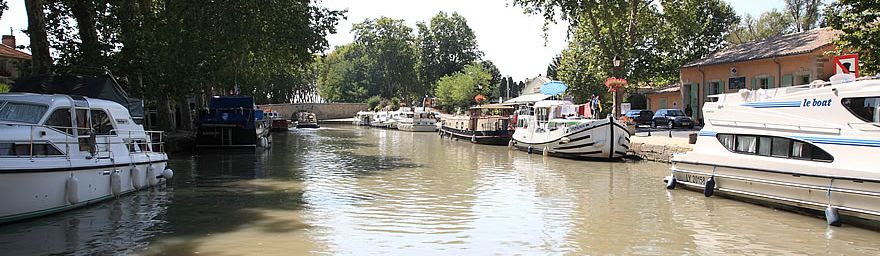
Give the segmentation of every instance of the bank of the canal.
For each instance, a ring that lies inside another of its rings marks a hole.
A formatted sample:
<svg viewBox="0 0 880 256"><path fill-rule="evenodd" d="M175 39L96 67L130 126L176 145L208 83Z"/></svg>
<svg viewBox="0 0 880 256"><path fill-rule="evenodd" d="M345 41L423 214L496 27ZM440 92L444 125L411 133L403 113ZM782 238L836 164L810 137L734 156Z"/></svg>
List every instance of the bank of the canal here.
<svg viewBox="0 0 880 256"><path fill-rule="evenodd" d="M176 171L171 186L143 191L92 206L42 218L0 226L0 250L9 255L55 254L240 255L449 255L522 254L529 255L644 254L667 255L696 254L819 254L874 255L880 246L880 233L852 226L830 227L821 219L717 197L707 198L690 190L666 190L660 180L669 173L669 165L650 161L592 162L532 155L502 146L490 146L439 138L436 133L416 133L351 126L324 125L319 129L274 133L274 146L269 150L201 151L190 154L173 154L169 163Z"/></svg>

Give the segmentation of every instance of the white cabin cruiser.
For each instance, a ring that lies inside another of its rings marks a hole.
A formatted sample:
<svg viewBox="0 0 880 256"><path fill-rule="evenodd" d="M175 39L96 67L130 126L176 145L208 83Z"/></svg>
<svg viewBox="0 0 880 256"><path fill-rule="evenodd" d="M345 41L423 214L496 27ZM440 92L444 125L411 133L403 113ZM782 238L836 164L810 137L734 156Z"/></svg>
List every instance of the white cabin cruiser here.
<svg viewBox="0 0 880 256"><path fill-rule="evenodd" d="M388 128L388 124L389 114L387 111L379 111L372 115L370 122L369 122L371 126L375 127Z"/></svg>
<svg viewBox="0 0 880 256"><path fill-rule="evenodd" d="M787 209L818 214L823 210L829 225L840 225L842 215L845 220L880 220L880 172L877 168L877 158L880 154L880 82L877 78L855 80L851 82L837 83L819 82L807 85L752 91L744 89L739 92L712 96L717 102L707 102L703 107L705 122L693 151L676 155L672 159L672 176L667 178L667 189L679 186L703 191L707 197L715 193Z"/></svg>
<svg viewBox="0 0 880 256"><path fill-rule="evenodd" d="M513 135L512 146L529 152L538 151L546 154L567 157L615 160L625 156L630 144L629 133L624 125L613 119L587 119L579 117L576 112L576 106L569 101L549 100L537 101L532 107L525 106L518 111L516 117L516 129Z"/></svg>
<svg viewBox="0 0 880 256"><path fill-rule="evenodd" d="M162 132L148 132L131 117L128 109L113 101L58 94L8 93L0 95L0 223L35 217L71 209L109 199L143 188L156 185L172 177L173 173L167 167L168 156L163 152Z"/></svg>
<svg viewBox="0 0 880 256"><path fill-rule="evenodd" d="M404 112L402 117L398 122L397 127L399 130L415 132L433 132L437 130L436 120L433 113L427 112Z"/></svg>

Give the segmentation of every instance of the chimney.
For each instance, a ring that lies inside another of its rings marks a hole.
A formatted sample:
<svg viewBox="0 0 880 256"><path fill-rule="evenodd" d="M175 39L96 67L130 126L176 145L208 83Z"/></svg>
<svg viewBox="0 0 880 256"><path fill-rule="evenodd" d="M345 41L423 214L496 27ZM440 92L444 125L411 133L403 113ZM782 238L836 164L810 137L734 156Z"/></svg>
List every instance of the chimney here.
<svg viewBox="0 0 880 256"><path fill-rule="evenodd" d="M2 44L14 48L16 47L16 40L14 35L3 35L2 38Z"/></svg>

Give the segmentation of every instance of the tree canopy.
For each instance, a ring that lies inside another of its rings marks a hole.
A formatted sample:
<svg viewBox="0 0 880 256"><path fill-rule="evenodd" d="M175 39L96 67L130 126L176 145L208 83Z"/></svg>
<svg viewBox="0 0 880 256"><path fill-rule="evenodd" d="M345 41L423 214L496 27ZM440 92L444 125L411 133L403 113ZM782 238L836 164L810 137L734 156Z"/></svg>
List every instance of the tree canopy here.
<svg viewBox="0 0 880 256"><path fill-rule="evenodd" d="M836 42L839 51L850 51L859 53L860 70L862 74L880 74L880 55L877 51L880 47L880 4L877 0L869 1L841 0L827 7L825 11L828 25L833 28L844 32Z"/></svg>
<svg viewBox="0 0 880 256"><path fill-rule="evenodd" d="M436 93L440 106L449 111L456 109L465 108L475 103L475 97L478 95L486 95L487 92L493 91L495 86L489 83L492 78L490 73L485 69L483 64L475 62L466 66L462 71L442 77L437 84Z"/></svg>
<svg viewBox="0 0 880 256"><path fill-rule="evenodd" d="M475 33L468 25L466 19L456 12L449 14L441 11L431 18L430 23L421 22L417 23L418 33L418 67L419 77L426 88L431 89L441 77L463 70L465 66L480 59L483 54L479 51Z"/></svg>

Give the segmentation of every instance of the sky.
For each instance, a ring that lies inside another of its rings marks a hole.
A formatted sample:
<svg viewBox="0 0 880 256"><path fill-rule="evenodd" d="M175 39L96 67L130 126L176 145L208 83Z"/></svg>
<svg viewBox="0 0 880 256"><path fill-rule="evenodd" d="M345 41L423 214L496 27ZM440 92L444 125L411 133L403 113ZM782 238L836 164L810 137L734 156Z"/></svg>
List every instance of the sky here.
<svg viewBox="0 0 880 256"><path fill-rule="evenodd" d="M322 5L331 9L347 9L347 20L341 21L337 28L337 34L331 35L327 38L331 48L349 43L354 39L350 32L352 24L359 23L365 20L384 16L396 19L402 19L415 30L415 23L422 21L427 21L439 11L456 12L465 17L469 25L475 32L480 50L484 53L484 59L491 60L500 70L503 75L519 80L544 74L550 61L564 49L567 43L567 24L550 24L548 38L544 38L543 26L545 21L541 16L524 14L521 8L509 5L513 0L446 0L442 1L414 0L323 0ZM23 1L19 0L8 1L9 8L0 19L0 34L9 34L7 29L11 27L19 45L29 45L28 37L22 32L27 26L27 18ZM771 9L783 9L783 0L727 0L739 15L746 13L756 16Z"/></svg>

